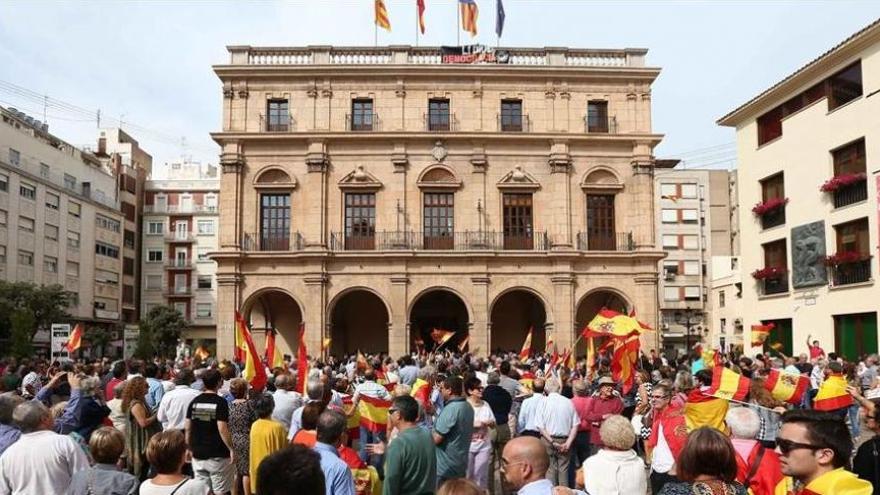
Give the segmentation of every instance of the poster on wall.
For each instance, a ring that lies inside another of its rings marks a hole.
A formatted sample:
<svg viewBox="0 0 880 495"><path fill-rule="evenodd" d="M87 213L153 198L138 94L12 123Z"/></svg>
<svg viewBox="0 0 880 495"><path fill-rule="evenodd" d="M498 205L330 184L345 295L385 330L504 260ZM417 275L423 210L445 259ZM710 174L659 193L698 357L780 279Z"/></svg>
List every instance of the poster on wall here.
<svg viewBox="0 0 880 495"><path fill-rule="evenodd" d="M51 338L50 345L51 359L63 361L69 359L69 354L65 347L70 338L71 328L70 324L51 324Z"/></svg>

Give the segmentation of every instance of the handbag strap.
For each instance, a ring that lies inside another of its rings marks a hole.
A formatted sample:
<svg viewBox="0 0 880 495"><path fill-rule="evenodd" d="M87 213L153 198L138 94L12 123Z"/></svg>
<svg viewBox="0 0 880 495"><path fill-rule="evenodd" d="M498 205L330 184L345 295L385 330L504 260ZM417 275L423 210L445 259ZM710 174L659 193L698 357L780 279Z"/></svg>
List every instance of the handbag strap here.
<svg viewBox="0 0 880 495"><path fill-rule="evenodd" d="M750 482L756 474L759 468L766 449L762 444L758 443L759 450L758 451L754 461L750 466L748 474L744 481L743 485L747 488L750 486Z"/></svg>
<svg viewBox="0 0 880 495"><path fill-rule="evenodd" d="M187 477L179 484L178 484L170 494L171 495L175 495L182 486L190 480L191 479Z"/></svg>

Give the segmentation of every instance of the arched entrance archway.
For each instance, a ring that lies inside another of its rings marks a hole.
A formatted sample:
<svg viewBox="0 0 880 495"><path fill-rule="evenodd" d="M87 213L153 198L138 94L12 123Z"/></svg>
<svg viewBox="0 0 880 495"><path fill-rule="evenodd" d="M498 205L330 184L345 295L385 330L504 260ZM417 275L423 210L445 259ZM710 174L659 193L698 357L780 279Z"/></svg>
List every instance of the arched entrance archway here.
<svg viewBox="0 0 880 495"><path fill-rule="evenodd" d="M389 327L390 317L385 302L376 294L366 289L355 289L338 296L331 308L330 317L330 336L332 340L330 348L330 352L335 355L351 354L359 351L373 353L388 352L389 346Z"/></svg>
<svg viewBox="0 0 880 495"><path fill-rule="evenodd" d="M543 301L535 294L523 289L515 289L498 296L492 306L490 319L491 325L490 345L492 351L500 351L520 350L530 328L534 329L532 340L532 349L540 353L545 349L547 314Z"/></svg>
<svg viewBox="0 0 880 495"><path fill-rule="evenodd" d="M278 333L276 339L276 345L283 355L293 356L298 348L298 333L300 325L303 321L303 315L299 304L288 294L280 290L270 289L253 295L245 302L243 318L250 324L255 346L260 353L265 349L266 332L273 327Z"/></svg>
<svg viewBox="0 0 880 495"><path fill-rule="evenodd" d="M575 320L575 328L576 334L573 338L577 339L586 326L596 315L603 307L624 314L628 314L630 310L628 303L624 298L615 292L608 290L598 290L588 294L582 298L577 308ZM576 355L582 357L586 352L586 343L582 338L576 347Z"/></svg>
<svg viewBox="0 0 880 495"><path fill-rule="evenodd" d="M469 312L463 300L453 292L443 289L432 289L418 296L411 308L409 318L412 349L416 349L416 343L420 338L425 344L425 349L431 351L436 345L430 336L433 329L438 329L456 332L454 336L443 348L453 350L457 349L459 345L469 334Z"/></svg>

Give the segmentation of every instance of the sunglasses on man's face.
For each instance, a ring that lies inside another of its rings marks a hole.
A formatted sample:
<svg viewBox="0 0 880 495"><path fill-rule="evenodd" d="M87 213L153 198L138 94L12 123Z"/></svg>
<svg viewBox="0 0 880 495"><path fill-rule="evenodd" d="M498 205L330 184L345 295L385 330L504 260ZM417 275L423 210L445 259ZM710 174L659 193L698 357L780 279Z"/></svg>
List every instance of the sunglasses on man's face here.
<svg viewBox="0 0 880 495"><path fill-rule="evenodd" d="M777 437L776 442L777 446L779 450L783 455L787 455L789 453L794 450L801 449L805 449L814 451L819 450L825 448L825 447L818 446L810 444L802 443L791 441Z"/></svg>

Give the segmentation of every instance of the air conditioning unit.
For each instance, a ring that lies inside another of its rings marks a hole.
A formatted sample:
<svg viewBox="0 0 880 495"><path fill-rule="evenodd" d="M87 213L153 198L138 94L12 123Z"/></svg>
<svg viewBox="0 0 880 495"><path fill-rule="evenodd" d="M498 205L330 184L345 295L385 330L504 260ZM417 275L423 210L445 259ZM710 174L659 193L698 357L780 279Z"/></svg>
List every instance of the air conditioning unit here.
<svg viewBox="0 0 880 495"><path fill-rule="evenodd" d="M671 281L675 280L676 274L672 272L665 272L665 280L667 281Z"/></svg>

